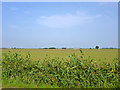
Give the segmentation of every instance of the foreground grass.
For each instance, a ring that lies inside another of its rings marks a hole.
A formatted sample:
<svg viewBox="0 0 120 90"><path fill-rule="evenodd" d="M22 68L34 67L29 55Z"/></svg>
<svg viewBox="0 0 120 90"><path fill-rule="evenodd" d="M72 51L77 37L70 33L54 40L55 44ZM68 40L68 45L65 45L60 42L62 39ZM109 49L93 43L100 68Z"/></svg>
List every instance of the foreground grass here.
<svg viewBox="0 0 120 90"><path fill-rule="evenodd" d="M36 87L43 88L41 87L50 88L58 88L56 87L65 88L108 88L116 88L120 87L119 76L120 78L119 74L118 69L119 71L118 63L118 59L116 58L114 59L112 64L108 63L103 63L101 64L93 61L90 57L88 58L86 58L84 54L81 49L79 52L81 53L79 56L74 53L66 58L54 57L56 58L50 58L47 54L46 57L41 63L41 60L37 60L31 62L31 55L29 52L24 58L21 54L15 53L11 53L9 50L9 53L3 55L2 67L3 71L2 76L3 82L3 86L6 87L10 87L8 86L15 87L24 87L28 88L32 86L31 85L36 88Z"/></svg>
<svg viewBox="0 0 120 90"><path fill-rule="evenodd" d="M5 78L2 82L3 86L2 84L2 88L60 88L56 85L43 84L43 83L38 85L38 86L35 84L34 83L28 84L25 83L20 81L8 79L6 81Z"/></svg>

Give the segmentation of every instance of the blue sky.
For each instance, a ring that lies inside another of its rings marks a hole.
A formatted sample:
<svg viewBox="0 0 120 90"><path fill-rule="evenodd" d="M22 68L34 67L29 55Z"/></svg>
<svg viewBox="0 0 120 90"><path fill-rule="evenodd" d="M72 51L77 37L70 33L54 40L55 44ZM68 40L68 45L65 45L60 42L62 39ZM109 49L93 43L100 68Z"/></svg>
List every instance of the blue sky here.
<svg viewBox="0 0 120 90"><path fill-rule="evenodd" d="M97 45L98 45L102 48L103 47L113 47L117 48L118 46L118 3L116 2L108 2L110 3L104 2L75 2L77 3L71 2L20 2L3 2L2 7L2 47L7 47L7 48L11 47L28 48L37 48L50 47L52 46L60 48L62 47L73 48L93 48Z"/></svg>

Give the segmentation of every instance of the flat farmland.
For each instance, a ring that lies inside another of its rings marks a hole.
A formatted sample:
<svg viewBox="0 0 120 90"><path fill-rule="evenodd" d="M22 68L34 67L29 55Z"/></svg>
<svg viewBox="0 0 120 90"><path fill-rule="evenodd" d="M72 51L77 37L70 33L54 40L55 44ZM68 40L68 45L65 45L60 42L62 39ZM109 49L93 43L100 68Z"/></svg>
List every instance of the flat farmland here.
<svg viewBox="0 0 120 90"><path fill-rule="evenodd" d="M7 51L11 51L11 53L19 53L24 56L29 52L31 54L31 58L34 60L39 60L39 59L41 60L45 58L46 56L47 55L51 57L52 58L58 57L62 58L66 58L70 55L74 53L78 56L81 56L81 54L79 50L79 49L2 49L2 54L7 53L9 52ZM89 58L90 55L90 58L98 62L100 61L111 62L114 58L118 58L118 49L81 49L82 50L84 54L86 59Z"/></svg>

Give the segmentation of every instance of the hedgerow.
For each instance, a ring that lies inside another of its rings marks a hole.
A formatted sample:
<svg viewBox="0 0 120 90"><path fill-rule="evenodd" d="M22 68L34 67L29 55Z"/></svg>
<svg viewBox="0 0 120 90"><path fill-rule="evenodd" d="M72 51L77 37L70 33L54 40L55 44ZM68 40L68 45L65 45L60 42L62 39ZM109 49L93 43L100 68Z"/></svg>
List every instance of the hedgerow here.
<svg viewBox="0 0 120 90"><path fill-rule="evenodd" d="M114 63L110 64L110 63L99 64L95 62L92 59L88 60L86 59L84 54L83 53L80 49L81 55L76 55L75 53L71 55L66 58L58 58L60 57L53 58L53 59L47 56L46 57L43 61L39 60L31 61L31 56L29 52L26 56L27 57L22 57L22 55L17 53L13 53L13 54L10 52L3 55L2 66L2 80L10 80L11 83L15 80L19 82L19 81L24 83L27 84L34 84L37 86L39 86L42 82L43 84L56 85L62 88L101 88L99 87L106 88L116 88L120 87L120 83L119 80L120 76L118 71L119 71L118 59L116 58L114 59Z"/></svg>

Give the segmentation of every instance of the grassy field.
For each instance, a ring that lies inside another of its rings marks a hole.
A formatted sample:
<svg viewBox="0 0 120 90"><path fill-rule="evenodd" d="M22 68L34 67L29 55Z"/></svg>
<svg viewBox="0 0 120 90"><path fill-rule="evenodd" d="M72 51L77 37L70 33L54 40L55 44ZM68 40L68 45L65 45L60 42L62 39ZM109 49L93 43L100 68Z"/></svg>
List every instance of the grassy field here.
<svg viewBox="0 0 120 90"><path fill-rule="evenodd" d="M64 88L102 88L111 88L115 88L120 87L118 81L119 74L118 71L118 50L116 49L66 49L16 49L3 49L2 52L2 59L3 57L2 66L2 77L3 87L19 87L30 88L32 84L33 89L34 88Z"/></svg>
<svg viewBox="0 0 120 90"><path fill-rule="evenodd" d="M46 54L52 58L58 57L65 58L66 58L70 55L74 53L79 56L80 56L80 54L79 49L64 49L66 50L62 49L2 49L2 54L7 53L9 52L7 51L11 51L12 53L16 52L22 54L24 57L28 52L31 54L31 58L34 60L42 59L41 60L45 58L46 56ZM106 62L111 63L114 58L118 58L118 50L116 49L81 49L85 55L87 59L88 58L89 58L90 55L90 58L97 62Z"/></svg>

